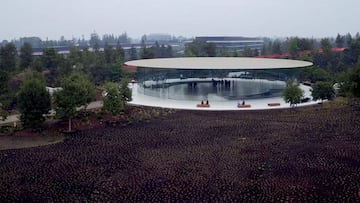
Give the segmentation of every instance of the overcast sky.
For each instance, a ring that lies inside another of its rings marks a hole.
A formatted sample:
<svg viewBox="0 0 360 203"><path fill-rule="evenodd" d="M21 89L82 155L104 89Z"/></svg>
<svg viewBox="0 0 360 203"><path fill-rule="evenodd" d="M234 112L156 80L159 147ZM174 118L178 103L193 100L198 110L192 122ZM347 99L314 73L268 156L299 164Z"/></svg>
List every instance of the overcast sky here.
<svg viewBox="0 0 360 203"><path fill-rule="evenodd" d="M0 40L9 40L21 37L39 36L43 39L59 39L63 35L67 40L73 37L80 38L83 34L87 40L91 33L95 31L100 35L107 34L113 34L118 35L126 31L131 38L138 38L144 34L157 33L164 33L179 36L192 37L206 35L246 36L283 37L293 36L304 37L335 37L337 33L344 34L349 32L353 35L360 31L360 0L0 0Z"/></svg>

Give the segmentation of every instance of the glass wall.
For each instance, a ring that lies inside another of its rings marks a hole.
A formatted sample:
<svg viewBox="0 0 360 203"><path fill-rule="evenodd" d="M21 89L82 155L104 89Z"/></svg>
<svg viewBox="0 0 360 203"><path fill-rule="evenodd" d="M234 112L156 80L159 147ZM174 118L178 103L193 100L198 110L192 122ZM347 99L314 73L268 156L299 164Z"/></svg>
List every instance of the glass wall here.
<svg viewBox="0 0 360 203"><path fill-rule="evenodd" d="M298 73L298 69L282 69L260 70L228 70L224 69L218 70L212 70L206 69L198 70L176 69L139 68L137 72L138 87L138 91L143 94L150 96L158 97L166 99L183 100L196 100L196 101L208 99L212 101L222 101L248 99L276 97L280 96L286 85L286 80L290 79Z"/></svg>

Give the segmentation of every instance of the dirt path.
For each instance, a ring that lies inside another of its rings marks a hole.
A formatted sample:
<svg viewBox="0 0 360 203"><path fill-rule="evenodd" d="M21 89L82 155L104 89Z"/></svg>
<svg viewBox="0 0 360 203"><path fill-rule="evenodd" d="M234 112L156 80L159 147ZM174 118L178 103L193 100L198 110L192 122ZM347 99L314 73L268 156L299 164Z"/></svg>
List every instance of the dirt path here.
<svg viewBox="0 0 360 203"><path fill-rule="evenodd" d="M0 136L0 150L15 149L26 148L42 146L59 143L62 142L66 138L62 135L56 135L58 136L49 135L34 135L32 136Z"/></svg>

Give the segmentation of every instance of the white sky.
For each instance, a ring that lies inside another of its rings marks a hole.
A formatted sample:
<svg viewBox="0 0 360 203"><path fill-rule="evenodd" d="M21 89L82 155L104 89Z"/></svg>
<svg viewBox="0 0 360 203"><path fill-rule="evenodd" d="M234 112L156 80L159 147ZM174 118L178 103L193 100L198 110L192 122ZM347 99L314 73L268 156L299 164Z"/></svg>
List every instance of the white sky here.
<svg viewBox="0 0 360 203"><path fill-rule="evenodd" d="M43 39L59 39L63 35L67 40L73 37L80 38L83 34L87 40L95 30L99 35L108 34L118 35L126 31L131 38L138 38L144 34L157 33L164 33L179 36L192 37L204 35L248 36L283 37L295 36L304 37L335 37L338 33L343 34L360 32L360 0L100 0L0 0L0 40L9 40L21 37L39 36Z"/></svg>

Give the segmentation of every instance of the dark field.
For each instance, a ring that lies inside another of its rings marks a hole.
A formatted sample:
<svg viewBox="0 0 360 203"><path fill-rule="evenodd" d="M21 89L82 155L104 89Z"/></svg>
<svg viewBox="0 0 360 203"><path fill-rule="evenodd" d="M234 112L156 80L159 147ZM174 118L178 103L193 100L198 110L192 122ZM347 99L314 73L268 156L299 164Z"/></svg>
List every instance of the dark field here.
<svg viewBox="0 0 360 203"><path fill-rule="evenodd" d="M292 110L216 112L177 111L164 118L125 126L101 128L80 132L70 136L62 143L43 147L15 150L0 151L0 202L14 201L31 202L72 202L76 201L107 202L230 202L360 202L360 113L347 106L332 107L320 105Z"/></svg>

